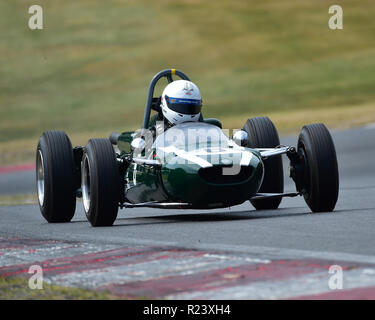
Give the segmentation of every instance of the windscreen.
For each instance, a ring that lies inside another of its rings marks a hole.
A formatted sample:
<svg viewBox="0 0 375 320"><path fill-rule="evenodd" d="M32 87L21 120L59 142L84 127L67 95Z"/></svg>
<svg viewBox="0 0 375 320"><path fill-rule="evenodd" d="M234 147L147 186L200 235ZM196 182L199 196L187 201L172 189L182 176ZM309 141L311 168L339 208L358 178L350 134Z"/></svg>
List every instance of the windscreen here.
<svg viewBox="0 0 375 320"><path fill-rule="evenodd" d="M213 125L202 122L187 122L175 126L165 131L165 132L158 136L154 143L154 148L156 149L166 147L173 146L180 150L189 151L201 149L222 148L227 148L229 145L229 141L227 137L220 128Z"/></svg>

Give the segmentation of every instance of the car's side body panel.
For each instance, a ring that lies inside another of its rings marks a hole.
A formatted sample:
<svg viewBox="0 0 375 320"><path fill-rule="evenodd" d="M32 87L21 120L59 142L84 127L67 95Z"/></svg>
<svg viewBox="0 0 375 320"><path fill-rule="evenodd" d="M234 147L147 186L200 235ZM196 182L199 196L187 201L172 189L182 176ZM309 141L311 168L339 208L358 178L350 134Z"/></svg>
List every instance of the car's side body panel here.
<svg viewBox="0 0 375 320"><path fill-rule="evenodd" d="M126 185L125 186L125 196L128 201L132 203L139 203L153 201L168 201L168 196L164 190L161 178L160 172L160 168L156 168L151 166L132 163L126 171L125 176Z"/></svg>

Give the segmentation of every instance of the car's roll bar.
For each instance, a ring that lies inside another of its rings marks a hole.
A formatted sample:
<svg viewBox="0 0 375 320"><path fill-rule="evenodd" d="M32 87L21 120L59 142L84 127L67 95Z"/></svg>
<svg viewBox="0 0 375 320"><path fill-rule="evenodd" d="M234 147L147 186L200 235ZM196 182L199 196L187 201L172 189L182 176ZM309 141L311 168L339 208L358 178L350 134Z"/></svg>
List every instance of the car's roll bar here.
<svg viewBox="0 0 375 320"><path fill-rule="evenodd" d="M180 71L176 69L165 69L156 74L151 81L149 85L147 100L145 108L144 118L142 127L143 129L147 129L149 124L150 118L151 109L153 100L154 91L156 84L162 77L166 77L170 84L173 80L172 76L176 75L180 77L181 79L190 81L190 80L187 75Z"/></svg>

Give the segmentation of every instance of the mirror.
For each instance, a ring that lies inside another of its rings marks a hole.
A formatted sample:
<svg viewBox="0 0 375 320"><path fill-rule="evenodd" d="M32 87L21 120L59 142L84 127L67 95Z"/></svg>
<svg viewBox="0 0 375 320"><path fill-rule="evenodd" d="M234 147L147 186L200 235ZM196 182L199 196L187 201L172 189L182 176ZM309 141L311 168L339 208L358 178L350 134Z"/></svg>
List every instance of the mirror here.
<svg viewBox="0 0 375 320"><path fill-rule="evenodd" d="M137 151L139 152L143 150L144 149L146 144L144 139L140 138L135 138L131 143L131 148L133 151Z"/></svg>
<svg viewBox="0 0 375 320"><path fill-rule="evenodd" d="M139 137L136 138L135 137L131 143L131 148L133 152L133 156L134 158L141 157L143 153L144 156L144 151L146 143L144 139Z"/></svg>
<svg viewBox="0 0 375 320"><path fill-rule="evenodd" d="M237 145L242 146L246 146L247 144L248 135L246 131L242 130L239 130L234 133L232 138L235 142Z"/></svg>

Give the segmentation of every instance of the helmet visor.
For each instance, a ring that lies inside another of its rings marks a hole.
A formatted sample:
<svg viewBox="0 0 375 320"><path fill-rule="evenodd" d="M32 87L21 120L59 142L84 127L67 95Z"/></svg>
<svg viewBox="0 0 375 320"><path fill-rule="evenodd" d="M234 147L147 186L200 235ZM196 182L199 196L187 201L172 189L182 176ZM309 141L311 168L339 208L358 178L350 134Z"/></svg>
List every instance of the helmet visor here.
<svg viewBox="0 0 375 320"><path fill-rule="evenodd" d="M197 114L201 112L202 104L202 100L198 99L176 98L165 96L166 102L168 106L168 108L178 113L182 114L186 114L190 115Z"/></svg>

